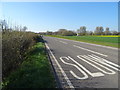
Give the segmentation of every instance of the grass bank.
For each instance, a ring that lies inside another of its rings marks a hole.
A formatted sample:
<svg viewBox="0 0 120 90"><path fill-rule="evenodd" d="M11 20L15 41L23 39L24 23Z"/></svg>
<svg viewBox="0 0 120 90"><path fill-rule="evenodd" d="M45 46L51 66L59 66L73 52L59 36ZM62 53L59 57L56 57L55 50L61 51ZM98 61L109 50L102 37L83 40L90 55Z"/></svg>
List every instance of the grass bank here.
<svg viewBox="0 0 120 90"><path fill-rule="evenodd" d="M46 36L55 37L62 38L72 40L80 41L90 43L102 45L114 47L118 47L117 48L119 47L120 49L119 43L120 45L120 39L119 41L120 37L105 37L101 36L103 37L98 36L100 37L96 36L67 36L53 35L48 35Z"/></svg>
<svg viewBox="0 0 120 90"><path fill-rule="evenodd" d="M6 84L6 86L2 89L8 90L12 90L14 88L55 88L55 83L54 78L51 72L50 65L50 64L47 57L45 50L45 48L44 43L40 42L38 43L31 48L30 52L28 52L28 53L25 60L23 61L21 65L15 72L11 73L7 79L5 80L4 85Z"/></svg>

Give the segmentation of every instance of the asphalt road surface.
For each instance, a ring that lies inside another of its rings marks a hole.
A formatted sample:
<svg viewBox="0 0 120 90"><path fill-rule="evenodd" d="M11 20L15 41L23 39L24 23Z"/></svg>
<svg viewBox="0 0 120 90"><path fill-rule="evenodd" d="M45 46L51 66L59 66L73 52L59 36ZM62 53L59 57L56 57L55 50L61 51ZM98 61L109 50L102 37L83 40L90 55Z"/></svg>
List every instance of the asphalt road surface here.
<svg viewBox="0 0 120 90"><path fill-rule="evenodd" d="M72 40L63 39L52 37L48 37L44 36L43 39L45 40L47 49L48 49L50 57L52 61L52 63L59 78L59 80L63 88L118 88L118 74L120 70L120 66L118 64L118 49L116 48L92 44L80 42Z"/></svg>

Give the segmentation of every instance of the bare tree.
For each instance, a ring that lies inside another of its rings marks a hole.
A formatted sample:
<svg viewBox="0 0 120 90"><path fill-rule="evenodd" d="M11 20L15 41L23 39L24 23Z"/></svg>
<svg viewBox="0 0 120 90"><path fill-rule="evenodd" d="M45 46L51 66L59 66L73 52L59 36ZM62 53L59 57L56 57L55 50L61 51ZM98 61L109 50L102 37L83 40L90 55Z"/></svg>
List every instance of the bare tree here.
<svg viewBox="0 0 120 90"><path fill-rule="evenodd" d="M110 35L109 27L107 27L104 33L106 34L104 35Z"/></svg>
<svg viewBox="0 0 120 90"><path fill-rule="evenodd" d="M8 25L6 21L7 20L0 20L0 26L3 32L7 30L8 29Z"/></svg>
<svg viewBox="0 0 120 90"><path fill-rule="evenodd" d="M25 25L22 30L25 31L28 29Z"/></svg>
<svg viewBox="0 0 120 90"><path fill-rule="evenodd" d="M83 26L79 28L81 29L80 30L79 35L86 35L86 28L87 27Z"/></svg>
<svg viewBox="0 0 120 90"><path fill-rule="evenodd" d="M102 26L98 27L95 28L97 29L93 32L97 35L102 35L104 30Z"/></svg>
<svg viewBox="0 0 120 90"><path fill-rule="evenodd" d="M91 31L86 31L86 35L93 35L93 32Z"/></svg>

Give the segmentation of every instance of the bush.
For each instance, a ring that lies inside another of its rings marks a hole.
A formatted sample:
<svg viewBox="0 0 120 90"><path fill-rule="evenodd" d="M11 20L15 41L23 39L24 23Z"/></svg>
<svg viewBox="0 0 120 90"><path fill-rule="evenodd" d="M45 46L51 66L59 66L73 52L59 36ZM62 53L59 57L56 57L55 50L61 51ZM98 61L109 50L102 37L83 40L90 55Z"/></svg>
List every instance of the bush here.
<svg viewBox="0 0 120 90"><path fill-rule="evenodd" d="M66 36L73 36L77 34L72 31L67 31L65 32L61 35Z"/></svg>
<svg viewBox="0 0 120 90"><path fill-rule="evenodd" d="M17 89L15 90L22 88L20 89L29 88L53 88L55 87L55 83L54 78L51 71L50 66L50 64L47 58L46 51L45 53L45 48L44 44L40 42L41 43L38 43L31 48L30 52L28 52L26 60L23 61L20 67L21 68L19 68L14 72L10 74L6 81L7 82L6 86L4 86L3 90L10 90Z"/></svg>
<svg viewBox="0 0 120 90"><path fill-rule="evenodd" d="M4 32L2 36L2 73L3 81L10 73L10 72L14 71L21 63L25 57L26 52L28 49L28 52L31 47L32 46L36 43L35 38L37 35L31 32L26 32L14 31L12 32Z"/></svg>

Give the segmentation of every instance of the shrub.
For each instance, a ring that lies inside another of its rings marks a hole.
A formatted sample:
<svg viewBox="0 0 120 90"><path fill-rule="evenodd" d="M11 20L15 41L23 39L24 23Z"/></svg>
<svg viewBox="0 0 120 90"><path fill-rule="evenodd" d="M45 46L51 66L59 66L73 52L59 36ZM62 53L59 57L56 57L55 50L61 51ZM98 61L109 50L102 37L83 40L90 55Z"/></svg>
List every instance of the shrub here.
<svg viewBox="0 0 120 90"><path fill-rule="evenodd" d="M2 36L2 73L3 81L10 73L10 72L14 71L21 63L25 57L26 51L30 51L29 50L31 47L32 46L36 43L35 38L37 36L36 34L31 32L26 32L14 31L12 32L4 32Z"/></svg>

